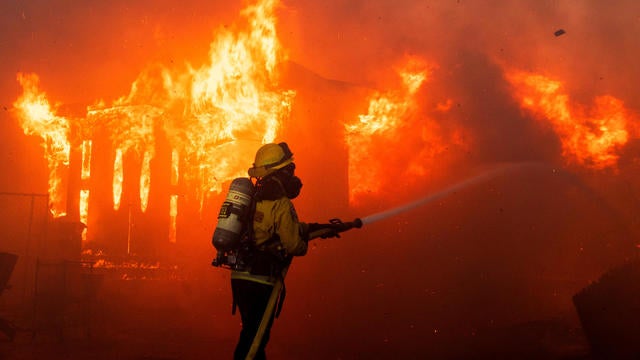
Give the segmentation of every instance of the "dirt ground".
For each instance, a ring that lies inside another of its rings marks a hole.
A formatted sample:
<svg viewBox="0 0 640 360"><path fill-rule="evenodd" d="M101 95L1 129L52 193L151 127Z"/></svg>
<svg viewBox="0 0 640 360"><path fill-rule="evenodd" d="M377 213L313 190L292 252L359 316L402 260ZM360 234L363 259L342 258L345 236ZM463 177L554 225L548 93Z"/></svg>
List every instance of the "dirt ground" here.
<svg viewBox="0 0 640 360"><path fill-rule="evenodd" d="M283 312L274 325L267 351L269 359L507 359L590 360L589 349L575 316L542 317L538 320L504 321L481 327L469 326L481 322L486 316L446 301L448 307L416 299L402 305L401 296L389 303L386 297L376 297L376 290L401 295L402 284L374 287L364 303L340 292L319 295L312 292L313 285L300 280L310 278L301 265L299 274L293 272ZM65 302L54 296L42 298L39 306L28 305L12 309L3 308L0 316L12 321L18 329L13 341L0 334L0 359L13 360L79 360L90 359L161 360L231 359L240 328L239 314L232 316L227 274L211 271L206 279L156 279L124 280L118 277L103 279L95 296L78 303ZM359 288L353 288L350 293L360 293Z"/></svg>
<svg viewBox="0 0 640 360"><path fill-rule="evenodd" d="M590 360L589 350L580 329L570 328L558 321L541 321L482 331L473 335L421 333L412 335L402 334L392 337L381 339L379 330L372 330L370 334L354 334L350 339L329 330L310 329L302 333L296 331L296 326L291 324L299 314L293 309L290 314L276 322L267 351L268 357L274 359L513 359ZM128 319L111 314L99 328L92 328L90 334L85 327L65 328L62 335L55 329L42 329L34 334L30 329L20 329L13 341L3 338L0 342L0 359L13 360L59 359L64 360L104 359L153 360L231 359L239 327L238 316L234 318L229 314L216 325L212 316L190 317L179 311L158 313L151 308L148 312L132 316L129 312ZM347 328L349 319L341 319Z"/></svg>

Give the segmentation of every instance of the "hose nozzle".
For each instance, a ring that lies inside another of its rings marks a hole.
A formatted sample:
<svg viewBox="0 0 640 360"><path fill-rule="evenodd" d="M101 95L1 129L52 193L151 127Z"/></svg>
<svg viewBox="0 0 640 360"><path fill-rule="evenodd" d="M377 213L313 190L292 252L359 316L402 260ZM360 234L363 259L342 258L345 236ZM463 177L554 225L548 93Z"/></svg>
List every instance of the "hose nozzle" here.
<svg viewBox="0 0 640 360"><path fill-rule="evenodd" d="M356 218L351 222L343 222L339 219L331 219L329 224L332 229L337 232L341 232L349 230L353 228L361 228L363 224L362 220L360 218Z"/></svg>
<svg viewBox="0 0 640 360"><path fill-rule="evenodd" d="M320 237L324 238L335 237L339 237L339 233L349 230L353 228L360 228L364 225L362 221L359 217L350 222L343 222L339 219L335 218L330 220L328 224L311 224L311 227L309 235L309 239Z"/></svg>

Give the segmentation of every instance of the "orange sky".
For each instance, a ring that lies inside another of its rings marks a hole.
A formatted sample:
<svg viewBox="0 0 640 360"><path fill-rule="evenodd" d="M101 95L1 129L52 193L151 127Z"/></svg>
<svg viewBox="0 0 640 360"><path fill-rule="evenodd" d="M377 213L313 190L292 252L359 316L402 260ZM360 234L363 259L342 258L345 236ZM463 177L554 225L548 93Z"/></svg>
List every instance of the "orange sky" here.
<svg viewBox="0 0 640 360"><path fill-rule="evenodd" d="M589 109L599 95L618 99L629 113L640 112L637 89L640 28L640 1L634 0L601 1L519 0L358 0L352 1L284 0L278 11L278 34L290 60L323 77L318 78L300 70L305 88L296 97L299 118L312 120L293 133L299 174L307 175L298 210L314 209L312 221L324 221L349 211L332 197L341 196L346 172L345 146L335 134L359 117L341 119L336 112L346 108L354 114L368 112L368 94L391 98L401 89L396 70L408 54L433 65L428 79L410 100L410 120L397 139L375 143L366 154L373 161L379 153L384 161L358 167L358 171L377 169L387 180L380 196L372 196L356 215L363 216L416 198L467 176L473 166L496 162L543 161L561 169L564 165L562 135L574 129L594 130L590 123L560 132L536 112L523 109L504 73L506 69L543 75L551 81L562 81L562 93L570 97L571 108ZM583 283L566 286L564 279L590 280L637 248L640 151L636 117L632 118L629 142L620 150L620 170L589 171L579 165L566 171L542 171L501 178L429 206L347 234L342 240L319 242L291 276L291 304L301 304L290 321L300 327L303 340L314 339L313 329L341 339L388 331L411 341L407 351L421 347L429 328L414 326L415 319L433 324L430 316L466 328L473 323L488 324L497 317L527 320L518 309L540 315L540 308L570 307L570 297ZM47 188L47 167L38 138L25 136L12 113L13 104L22 92L16 73L38 73L41 88L64 115L85 116L87 107L104 98L106 104L128 94L132 83L147 66L156 63L172 68L199 67L205 62L217 29L233 26L247 2L176 0L4 0L0 2L0 164L0 191L44 192ZM204 249L192 266L209 270L211 221L219 206L215 204L206 217L185 213L198 226L183 226L184 238ZM96 220L105 229L126 232L126 213L121 224ZM0 207L4 215L29 212L27 202L20 208ZM347 319L351 326L335 329L335 318ZM362 294L371 295L372 305L362 310ZM318 283L325 292L302 301L302 293L318 294ZM429 173L423 170L424 158L432 161ZM442 145L431 158L432 142ZM367 345L368 339L356 338L355 343ZM149 228L157 227L155 219L148 219ZM553 36L557 29L565 29L565 35ZM402 176L392 170L405 165ZM373 339L381 343L388 334Z"/></svg>
<svg viewBox="0 0 640 360"><path fill-rule="evenodd" d="M394 67L407 55L418 56L439 66L417 101L424 116L433 116L433 109L451 99L453 106L441 126L450 130L462 125L477 137L474 158L479 161L496 161L547 157L559 147L554 137L531 135L542 130L527 116L522 115L510 93L500 66L538 73L563 81L565 90L575 101L589 105L596 96L609 95L621 100L631 111L640 108L634 89L638 75L634 42L640 32L639 3L631 0L618 1L614 7L596 0L579 2L539 1L385 1L284 1L278 11L278 35L291 60L325 77L367 86L383 92L396 85ZM232 26L247 2L233 3L185 0L178 3L171 1L108 1L5 1L0 6L0 25L5 35L0 90L0 105L9 110L22 90L15 78L17 72L38 73L42 89L53 102L61 103L61 112L83 115L86 107L101 99L109 102L128 93L131 83L146 66L157 62L168 67L184 68L188 63L198 68L206 59L209 46L217 28ZM6 109L2 119L4 127L13 122ZM553 36L560 27L567 32L561 36Z"/></svg>
<svg viewBox="0 0 640 360"><path fill-rule="evenodd" d="M279 13L280 38L294 60L327 77L359 83L379 83L380 74L402 54L408 52L451 61L449 67L465 59L460 54L468 51L485 53L489 57L517 64L527 70L542 69L572 76L574 89L598 89L631 100L632 79L636 77L634 43L640 29L640 21L637 17L640 4L632 0L617 1L615 7L596 0L578 2L540 1L387 1L284 1ZM109 98L124 92L143 66L155 60L165 64L203 61L214 29L233 22L245 2L229 5L225 2L193 1L140 1L133 4L127 1L7 1L0 5L0 22L3 33L2 95L13 99L19 86L11 80L17 71L39 73L45 85L62 103L91 102L97 96ZM553 33L561 27L568 33L554 38Z"/></svg>

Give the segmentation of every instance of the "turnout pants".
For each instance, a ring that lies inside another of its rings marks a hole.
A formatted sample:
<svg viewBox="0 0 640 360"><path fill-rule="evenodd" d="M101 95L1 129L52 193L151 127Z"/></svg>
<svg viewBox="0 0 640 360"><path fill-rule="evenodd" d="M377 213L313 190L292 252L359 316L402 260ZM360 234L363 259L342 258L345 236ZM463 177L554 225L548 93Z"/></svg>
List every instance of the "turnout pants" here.
<svg viewBox="0 0 640 360"><path fill-rule="evenodd" d="M232 279L231 282L234 302L237 306L241 316L242 326L240 337L234 352L234 360L244 360L251 346L261 321L273 288L273 286L259 283L252 281L237 279ZM269 339L270 330L273 323L273 314L272 316L255 357L256 360L261 359L266 359L265 348Z"/></svg>

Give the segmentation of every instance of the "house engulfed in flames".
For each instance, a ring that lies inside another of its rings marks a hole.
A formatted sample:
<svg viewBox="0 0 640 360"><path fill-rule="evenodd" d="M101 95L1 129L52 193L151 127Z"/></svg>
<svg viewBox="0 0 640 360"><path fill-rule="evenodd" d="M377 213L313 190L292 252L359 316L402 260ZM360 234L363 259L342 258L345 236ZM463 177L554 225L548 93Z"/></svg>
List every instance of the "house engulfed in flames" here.
<svg viewBox="0 0 640 360"><path fill-rule="evenodd" d="M335 208L348 205L357 206L360 200L394 188L393 181L399 177L420 180L424 175L441 166L442 155L453 147L465 151L473 146L473 134L461 127L445 131L424 111L420 112L417 97L437 66L415 56L400 60L397 74L400 79L398 89L379 91L354 86L349 98L336 85L333 107L344 115L341 119L325 120L309 119L307 110L319 105L297 88L297 72L288 67L284 79L280 72L286 62L286 54L277 37L274 12L276 0L263 0L245 9L246 25L231 30L221 29L211 45L207 63L200 67L179 71L155 65L144 70L132 84L130 93L109 104L101 101L89 106L84 117L69 117L58 114L58 109L40 89L38 75L21 73L16 76L24 91L13 104L25 134L41 136L49 172L49 207L52 218L66 217L87 225L81 236L84 246L116 254L144 254L161 256L190 236L191 219L205 217L212 225L223 187L235 177L244 176L256 150L261 144L286 139L304 146L308 140L333 126L332 135L325 137L322 145L300 151L309 160L322 159L325 148L344 149L344 156L332 164L322 163L333 173L334 185L345 188L343 198L335 202ZM540 75L504 69L505 78L513 87L513 97L523 111L550 124L562 142L562 150L567 162L598 169L615 167L619 151L633 134L629 124L631 116L620 101L612 97L599 98L594 109L589 111L571 105L559 82ZM455 101L448 99L437 104L435 111L446 114ZM394 167L393 175L383 167ZM316 198L323 197L319 189Z"/></svg>
<svg viewBox="0 0 640 360"><path fill-rule="evenodd" d="M277 89L276 65L284 59L276 35L272 10L275 3L267 1L247 8L244 13L250 21L247 29L234 33L223 29L211 45L209 62L200 68L177 73L159 66L144 70L132 85L130 93L108 105L101 101L89 107L85 117L73 118L57 115L57 106L51 104L45 93L39 90L39 80L36 74L18 74L17 78L25 91L14 105L25 133L42 137L49 170L49 208L53 218L67 217L87 225L81 236L84 242L97 244L99 248L118 253L133 254L157 248L158 243L144 245L145 239L162 239L169 244L178 242L178 216L182 209L198 208L195 213L203 214L209 195L220 193L224 183L238 176L245 176L247 162L260 144L274 141L290 111L295 91Z"/></svg>

